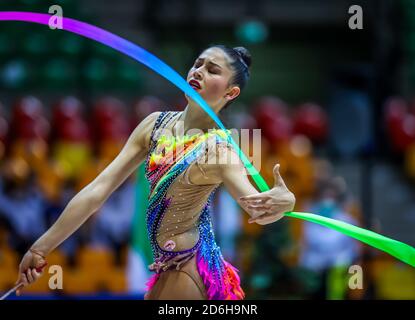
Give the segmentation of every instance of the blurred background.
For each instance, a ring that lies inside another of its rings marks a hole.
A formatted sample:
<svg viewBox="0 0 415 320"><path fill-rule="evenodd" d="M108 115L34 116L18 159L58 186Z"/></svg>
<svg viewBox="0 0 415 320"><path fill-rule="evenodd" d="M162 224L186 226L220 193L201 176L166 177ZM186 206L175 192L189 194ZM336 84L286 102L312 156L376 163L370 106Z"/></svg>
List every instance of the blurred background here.
<svg viewBox="0 0 415 320"><path fill-rule="evenodd" d="M14 0L1 2L0 11L30 11L47 13L50 5L62 5L63 15L99 26L128 39L155 54L185 77L195 58L208 45L217 43L248 47L253 59L250 82L239 99L220 115L228 128L262 128L261 154L261 173L269 185L273 185L272 167L281 162L281 174L297 198L296 211L312 212L352 223L415 246L415 0L369 0L365 1L327 0L121 0L116 2L105 0ZM177 88L142 65L102 45L63 31L21 22L0 22L0 293L14 286L21 255L55 221L71 198L102 171L118 153L135 126L150 112L164 110L183 110L187 102ZM415 270L381 252L328 229L289 218L267 226L247 224L247 216L223 188L216 193L212 212L218 241L225 257L240 269L243 287L249 299L415 299ZM50 255L48 265L60 265L63 270L63 290L49 290L47 274L27 289L21 299L142 298L151 258L144 220L148 187L142 165L87 223ZM349 7L356 4L363 8L363 30L349 29ZM363 289L349 289L351 265L359 265L363 271Z"/></svg>

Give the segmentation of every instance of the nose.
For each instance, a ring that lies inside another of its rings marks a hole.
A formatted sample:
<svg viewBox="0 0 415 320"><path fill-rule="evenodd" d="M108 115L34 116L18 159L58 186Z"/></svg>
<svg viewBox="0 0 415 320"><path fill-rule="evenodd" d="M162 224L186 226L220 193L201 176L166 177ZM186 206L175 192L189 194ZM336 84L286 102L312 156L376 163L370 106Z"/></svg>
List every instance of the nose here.
<svg viewBox="0 0 415 320"><path fill-rule="evenodd" d="M194 72L194 74L193 74L195 79L201 80L202 79L202 75L200 71L200 69L196 69Z"/></svg>

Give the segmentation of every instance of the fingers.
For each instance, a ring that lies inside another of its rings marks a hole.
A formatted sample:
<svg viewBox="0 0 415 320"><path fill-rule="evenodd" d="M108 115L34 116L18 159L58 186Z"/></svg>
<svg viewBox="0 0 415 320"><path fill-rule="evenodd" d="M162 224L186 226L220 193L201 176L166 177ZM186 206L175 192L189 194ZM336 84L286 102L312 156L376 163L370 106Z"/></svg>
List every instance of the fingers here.
<svg viewBox="0 0 415 320"><path fill-rule="evenodd" d="M265 215L261 215L263 216L260 216L253 218L248 219L248 223L255 223L259 221L261 221L265 219L266 219Z"/></svg>
<svg viewBox="0 0 415 320"><path fill-rule="evenodd" d="M283 181L279 171L280 165L281 164L276 164L273 169L274 180L274 184L275 186L280 185L281 185L282 181Z"/></svg>
<svg viewBox="0 0 415 320"><path fill-rule="evenodd" d="M17 285L20 281L21 286L16 291L16 295L19 296L21 294L22 290L23 287L28 285L28 280L25 273L21 273L19 278L17 282L16 283Z"/></svg>
<svg viewBox="0 0 415 320"><path fill-rule="evenodd" d="M256 205L254 204L250 204L246 207L249 209L263 210L263 211L267 210L271 210L272 209L272 205L268 205L264 204L266 205L260 204Z"/></svg>
<svg viewBox="0 0 415 320"><path fill-rule="evenodd" d="M264 214L264 211L268 211L272 209L273 207L272 199L270 197L266 196L262 198L264 199L256 200L241 200L240 203L248 210L253 210L256 212Z"/></svg>
<svg viewBox="0 0 415 320"><path fill-rule="evenodd" d="M31 269L28 269L26 272L26 276L29 283L33 283L34 281L33 275L32 274Z"/></svg>
<svg viewBox="0 0 415 320"><path fill-rule="evenodd" d="M280 164L276 164L273 169L274 179L274 187L278 187L277 186L286 188L285 182L284 181L279 171L280 167Z"/></svg>
<svg viewBox="0 0 415 320"><path fill-rule="evenodd" d="M253 207L262 206L267 206L272 205L272 203L271 199L265 199L263 200L241 200L240 203L246 206L255 206Z"/></svg>
<svg viewBox="0 0 415 320"><path fill-rule="evenodd" d="M27 277L25 273L22 273L21 278L21 282L24 286L28 285L28 281Z"/></svg>
<svg viewBox="0 0 415 320"><path fill-rule="evenodd" d="M271 198L266 192L265 193L261 193L245 196L240 197L239 200L245 202L265 202Z"/></svg>
<svg viewBox="0 0 415 320"><path fill-rule="evenodd" d="M271 214L271 211L269 210L263 210L253 209L249 209L248 212L251 216L250 220L251 219L255 219L261 217L265 216L263 215Z"/></svg>
<svg viewBox="0 0 415 320"><path fill-rule="evenodd" d="M20 274L20 276L16 282L16 286L19 282L21 285L21 287L20 288L16 290L16 295L20 295L23 287L28 286L28 285L33 283L38 280L41 275L42 274L38 272L34 269L30 269L30 268L24 272Z"/></svg>
<svg viewBox="0 0 415 320"><path fill-rule="evenodd" d="M241 200L240 203L244 209L245 210L253 217L257 217L265 214L271 211L272 209L272 205L268 203L269 197L266 196L262 198L264 199L258 200Z"/></svg>
<svg viewBox="0 0 415 320"><path fill-rule="evenodd" d="M28 251L23 258L19 266L19 276L15 284L18 285L18 284L22 285L16 290L16 295L20 295L24 287L37 281L42 274L43 269L47 264L47 263L43 256L39 255L33 255L32 252Z"/></svg>
<svg viewBox="0 0 415 320"><path fill-rule="evenodd" d="M34 268L26 270L25 275L27 280L27 284L31 284L35 282L41 275L41 272L39 272Z"/></svg>
<svg viewBox="0 0 415 320"><path fill-rule="evenodd" d="M254 223L265 224L275 222L279 220L284 217L284 213L274 214L276 213L268 213L261 216L254 218L250 218L248 221L248 223Z"/></svg>
<svg viewBox="0 0 415 320"><path fill-rule="evenodd" d="M256 223L262 225L273 223L281 219L282 217L282 216L280 217L275 217L271 218L271 217L262 218L262 217L256 218L253 220L247 222L251 224L253 223Z"/></svg>
<svg viewBox="0 0 415 320"><path fill-rule="evenodd" d="M21 287L20 285L16 291L16 295L19 296L21 295L23 286L22 284Z"/></svg>
<svg viewBox="0 0 415 320"><path fill-rule="evenodd" d="M270 209L260 208L262 209L252 208L248 208L247 211L251 216L252 218L256 218L262 216L266 214L271 213L271 211Z"/></svg>
<svg viewBox="0 0 415 320"><path fill-rule="evenodd" d="M33 282L37 281L41 275L42 274L35 269L30 270L32 271L32 274Z"/></svg>

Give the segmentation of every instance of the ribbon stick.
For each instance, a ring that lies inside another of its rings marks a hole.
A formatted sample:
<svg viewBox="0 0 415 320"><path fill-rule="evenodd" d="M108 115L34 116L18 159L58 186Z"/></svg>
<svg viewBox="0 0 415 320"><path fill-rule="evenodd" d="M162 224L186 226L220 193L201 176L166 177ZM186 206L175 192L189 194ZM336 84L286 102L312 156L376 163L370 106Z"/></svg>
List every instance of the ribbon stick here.
<svg viewBox="0 0 415 320"><path fill-rule="evenodd" d="M221 121L214 112L198 93L174 70L165 63L155 56L139 46L127 40L100 28L74 19L66 18L62 18L62 27L65 30L96 41L112 48L138 61L154 71L168 80L182 91L193 100L205 111L226 134L228 140L234 147L246 168L262 193L270 189L263 178L256 169L250 162L231 136L229 134ZM308 213L296 212L287 212L285 215L319 224L340 232L388 253L415 268L415 248L403 243L383 236L368 230L363 229L343 222ZM48 25L52 15L28 12L0 12L0 21L22 21Z"/></svg>

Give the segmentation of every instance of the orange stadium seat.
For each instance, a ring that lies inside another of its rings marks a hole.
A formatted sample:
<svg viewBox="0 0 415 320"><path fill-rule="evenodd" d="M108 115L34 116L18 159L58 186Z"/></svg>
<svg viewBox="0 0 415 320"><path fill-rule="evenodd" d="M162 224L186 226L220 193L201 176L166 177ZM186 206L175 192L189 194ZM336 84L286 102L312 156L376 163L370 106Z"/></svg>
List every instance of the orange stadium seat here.
<svg viewBox="0 0 415 320"><path fill-rule="evenodd" d="M77 268L75 269L69 269L64 272L63 285L63 290L65 294L85 294L96 293L98 290L98 285L97 281L93 278L93 273Z"/></svg>
<svg viewBox="0 0 415 320"><path fill-rule="evenodd" d="M108 275L107 273L106 282L107 287L111 293L125 293L127 290L127 281L126 270L122 268L114 268Z"/></svg>
<svg viewBox="0 0 415 320"><path fill-rule="evenodd" d="M86 269L98 270L98 269L102 270L106 270L110 269L114 265L114 261L115 261L113 252L111 250L104 248L99 248L85 247L80 249L77 253L77 261L80 267Z"/></svg>

